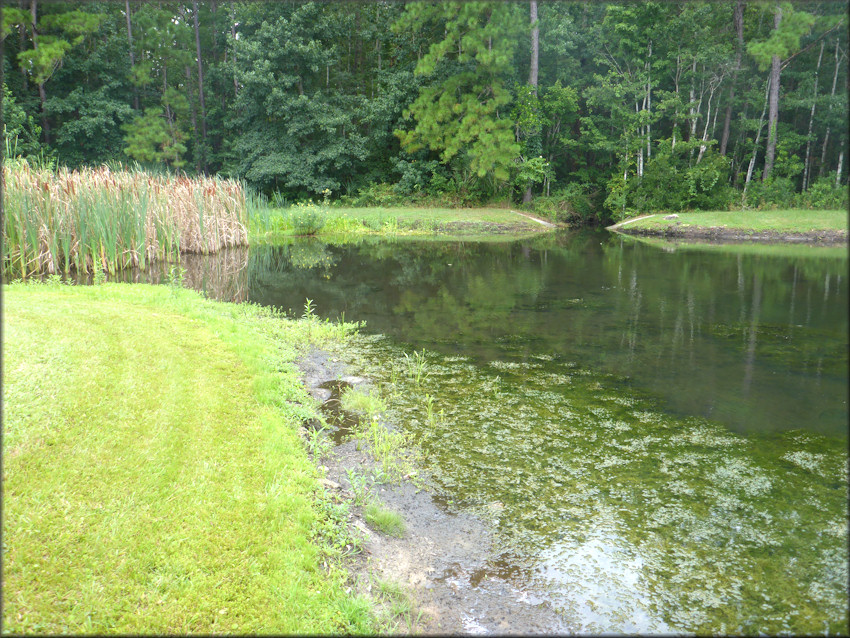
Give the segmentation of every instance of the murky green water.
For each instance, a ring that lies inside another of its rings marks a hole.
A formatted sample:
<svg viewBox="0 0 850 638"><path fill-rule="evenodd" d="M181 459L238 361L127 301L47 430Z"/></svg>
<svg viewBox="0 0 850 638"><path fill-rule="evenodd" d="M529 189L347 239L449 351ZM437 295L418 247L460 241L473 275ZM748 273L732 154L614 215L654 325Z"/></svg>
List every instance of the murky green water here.
<svg viewBox="0 0 850 638"><path fill-rule="evenodd" d="M319 315L368 321L353 355L392 397L390 418L415 434L444 498L493 520L499 532L503 554L474 579L496 574L538 585L578 632L846 633L848 629L847 479L848 304L846 256L777 256L759 252L667 251L599 233L584 233L506 245L378 243L332 247L313 241L254 251L239 270L237 290L244 298L301 312L306 297L312 299ZM426 375L416 383L404 355L425 347Z"/></svg>

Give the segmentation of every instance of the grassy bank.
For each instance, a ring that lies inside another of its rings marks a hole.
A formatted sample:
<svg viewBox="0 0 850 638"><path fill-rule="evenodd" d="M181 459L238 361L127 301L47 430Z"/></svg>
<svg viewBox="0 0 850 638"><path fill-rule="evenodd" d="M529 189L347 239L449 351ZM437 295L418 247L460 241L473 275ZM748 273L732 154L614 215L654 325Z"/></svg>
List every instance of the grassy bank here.
<svg viewBox="0 0 850 638"><path fill-rule="evenodd" d="M457 208L375 207L344 208L315 204L300 204L285 208L256 207L251 210L251 237L259 241L274 241L282 237L312 235L326 236L337 235L369 235L462 238L485 238L491 236L537 233L546 227L507 208Z"/></svg>
<svg viewBox="0 0 850 638"><path fill-rule="evenodd" d="M318 486L319 471L309 462L297 431L313 410L293 363L299 348L342 338L350 327L309 320L283 321L264 308L213 302L180 287L109 284L80 287L53 284L4 286L3 437L3 627L13 633L354 633L372 630L368 602L345 593L345 574L336 560L352 548L344 529L345 513Z"/></svg>
<svg viewBox="0 0 850 638"><path fill-rule="evenodd" d="M210 253L225 247L247 244L247 206L242 186L234 180L201 177L191 178L150 174L137 170L111 170L107 167L73 170L30 167L25 161L17 161L5 167L5 215L2 229L4 270L22 278L33 272L108 271L131 266L143 268L152 260L176 260L181 252Z"/></svg>
<svg viewBox="0 0 850 638"><path fill-rule="evenodd" d="M843 210L812 210L790 209L791 210L739 211L729 211L678 213L674 219L665 219L666 214L657 214L626 220L615 225L612 229L627 231L656 231L662 233L671 229L702 228L725 228L756 232L797 233L801 234L822 231L848 231L848 212Z"/></svg>
<svg viewBox="0 0 850 638"><path fill-rule="evenodd" d="M787 242L789 243L741 242L722 242L690 241L674 238L670 239L663 237L647 235L624 235L623 240L647 245L670 252L680 251L685 252L709 252L742 255L758 255L768 257L819 259L848 259L848 250L846 245L822 245L814 243Z"/></svg>

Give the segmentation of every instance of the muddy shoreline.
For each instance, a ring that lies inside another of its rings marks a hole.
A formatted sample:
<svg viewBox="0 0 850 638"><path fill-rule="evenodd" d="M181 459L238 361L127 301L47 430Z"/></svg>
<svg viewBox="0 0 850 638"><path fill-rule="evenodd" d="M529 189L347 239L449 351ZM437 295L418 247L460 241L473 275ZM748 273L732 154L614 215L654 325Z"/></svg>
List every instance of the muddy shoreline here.
<svg viewBox="0 0 850 638"><path fill-rule="evenodd" d="M326 468L325 488L350 503L350 525L361 540L361 550L349 566L352 587L357 593L370 597L377 581L388 581L399 585L412 600L412 609L404 621L398 619L394 632L436 634L561 634L572 633L564 618L551 608L543 592L535 591L516 578L516 570L506 566L501 560L492 530L486 522L454 508L428 489L418 487L410 480L373 486L372 492L386 508L403 515L406 531L400 539L370 528L363 516L363 507L354 504L354 490L349 480L349 471L368 474L378 466L375 460L353 440L340 437L338 432L328 432L335 445L328 454L314 461ZM322 403L332 400L329 381L368 388L369 380L348 375L345 365L328 352L315 350L298 361L305 385L313 397ZM417 468L418 476L428 478L424 468ZM385 428L393 429L393 423L384 423Z"/></svg>
<svg viewBox="0 0 850 638"><path fill-rule="evenodd" d="M760 231L722 227L700 227L673 225L663 228L639 228L615 225L607 229L611 231L627 235L670 239L707 241L713 243L774 243L805 244L831 246L848 244L848 232L841 230L824 230L799 233L783 231Z"/></svg>

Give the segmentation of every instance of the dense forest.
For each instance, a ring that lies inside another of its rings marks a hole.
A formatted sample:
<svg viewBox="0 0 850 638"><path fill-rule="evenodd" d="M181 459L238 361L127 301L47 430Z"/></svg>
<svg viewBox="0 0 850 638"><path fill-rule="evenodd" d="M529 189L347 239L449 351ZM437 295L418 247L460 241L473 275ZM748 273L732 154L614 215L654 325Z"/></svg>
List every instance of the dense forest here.
<svg viewBox="0 0 850 638"><path fill-rule="evenodd" d="M588 221L617 218L628 212L778 205L833 206L847 200L847 2L651 2L612 4L593 2L197 2L49 2L10 0L2 8L4 153L72 167L136 161L145 167L238 177L276 203L321 198L359 204L439 201L463 205L509 199Z"/></svg>

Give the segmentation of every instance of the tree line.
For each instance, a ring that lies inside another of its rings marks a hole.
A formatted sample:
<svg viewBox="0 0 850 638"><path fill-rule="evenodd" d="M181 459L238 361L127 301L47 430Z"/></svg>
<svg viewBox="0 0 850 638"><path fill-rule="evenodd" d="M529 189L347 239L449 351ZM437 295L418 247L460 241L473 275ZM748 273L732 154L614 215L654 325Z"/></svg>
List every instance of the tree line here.
<svg viewBox="0 0 850 638"><path fill-rule="evenodd" d="M12 0L3 6L3 110L7 155L34 156L72 166L134 161L146 166L238 177L277 202L328 196L358 203L445 199L462 204L509 198L581 218L615 218L631 211L724 208L733 203L832 202L846 191L848 41L846 2L652 2L609 4L593 2L216 2L48 2Z"/></svg>

